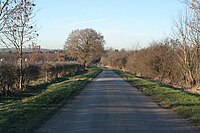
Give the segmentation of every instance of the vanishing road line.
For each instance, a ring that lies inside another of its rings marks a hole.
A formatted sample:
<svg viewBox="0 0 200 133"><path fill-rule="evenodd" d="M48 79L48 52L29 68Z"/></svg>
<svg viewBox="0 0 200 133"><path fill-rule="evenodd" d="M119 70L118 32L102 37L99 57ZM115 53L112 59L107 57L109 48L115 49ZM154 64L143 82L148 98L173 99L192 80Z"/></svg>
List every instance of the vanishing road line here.
<svg viewBox="0 0 200 133"><path fill-rule="evenodd" d="M60 109L57 114L56 114L36 131L38 133L200 133L199 129L192 128L186 121L182 119L171 110L163 109L161 108L148 97L144 95L139 91L135 88L130 85L111 70L104 70L89 84L88 84L80 94L80 95Z"/></svg>

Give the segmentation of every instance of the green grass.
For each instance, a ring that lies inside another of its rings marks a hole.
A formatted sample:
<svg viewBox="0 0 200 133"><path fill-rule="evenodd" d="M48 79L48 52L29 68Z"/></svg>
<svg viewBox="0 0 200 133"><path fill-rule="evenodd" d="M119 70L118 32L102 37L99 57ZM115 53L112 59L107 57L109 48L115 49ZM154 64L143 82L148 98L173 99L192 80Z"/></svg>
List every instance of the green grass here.
<svg viewBox="0 0 200 133"><path fill-rule="evenodd" d="M200 127L200 95L196 94L192 94L188 92L186 92L176 89L166 87L160 83L158 83L146 80L147 79L138 78L129 73L116 70L115 72L117 73L126 80L133 86L138 88L140 90L146 95L151 96L154 100L156 102L162 107L165 108L170 108L177 112L177 113L181 115L188 120L192 122L196 125Z"/></svg>
<svg viewBox="0 0 200 133"><path fill-rule="evenodd" d="M79 91L87 83L101 71L100 69L94 68L90 68L87 73L67 79L63 79L58 82L50 83L43 84L39 86L32 93L27 95L22 93L18 95L18 99L15 94L15 96L0 101L0 132L12 132L17 133L24 132L22 133L31 132L38 127L53 114L62 106L66 103L66 102L74 93Z"/></svg>

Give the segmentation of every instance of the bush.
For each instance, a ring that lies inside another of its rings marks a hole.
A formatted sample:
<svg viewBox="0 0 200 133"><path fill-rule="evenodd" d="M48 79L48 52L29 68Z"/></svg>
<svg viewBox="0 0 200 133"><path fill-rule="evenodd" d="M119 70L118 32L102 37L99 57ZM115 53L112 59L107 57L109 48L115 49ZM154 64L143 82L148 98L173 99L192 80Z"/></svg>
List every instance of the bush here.
<svg viewBox="0 0 200 133"><path fill-rule="evenodd" d="M31 80L37 80L39 78L40 72L40 67L36 65L30 65L26 67L25 67L23 71L24 73L24 77L23 75L24 79L24 83L26 84L29 84Z"/></svg>
<svg viewBox="0 0 200 133"><path fill-rule="evenodd" d="M16 71L17 70L16 66L9 64L2 64L4 65L0 65L0 90L1 92L6 94L7 96L7 93L16 89L15 87L14 89L14 85L16 82L16 76L17 78Z"/></svg>
<svg viewBox="0 0 200 133"><path fill-rule="evenodd" d="M85 70L83 65L75 64L57 64L51 65L53 64L44 63L46 64L40 65L30 64L26 66L24 66L23 71L23 86L25 90L30 83L30 81L35 81L39 78L46 79L45 81L51 81L57 78L59 78L67 76L73 76L81 73ZM8 92L14 92L18 91L19 85L19 69L16 65L8 64L3 64L1 65L0 66L0 92L7 95Z"/></svg>

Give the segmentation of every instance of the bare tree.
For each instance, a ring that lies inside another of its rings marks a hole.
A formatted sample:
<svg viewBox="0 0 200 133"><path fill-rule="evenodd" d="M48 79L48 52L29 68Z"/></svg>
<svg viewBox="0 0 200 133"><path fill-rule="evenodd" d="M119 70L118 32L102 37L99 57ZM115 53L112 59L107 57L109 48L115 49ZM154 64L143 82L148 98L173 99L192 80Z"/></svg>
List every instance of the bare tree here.
<svg viewBox="0 0 200 133"><path fill-rule="evenodd" d="M5 26L6 22L11 14L12 13L17 9L17 5L14 5L15 1L16 0L0 0L0 31L3 30L4 26Z"/></svg>
<svg viewBox="0 0 200 133"><path fill-rule="evenodd" d="M192 11L194 15L194 16L191 21L189 25L190 27L191 28L196 32L200 33L200 1L198 0L184 0L184 4L185 2Z"/></svg>
<svg viewBox="0 0 200 133"><path fill-rule="evenodd" d="M10 17L12 13L16 11L19 5L16 4L15 0L0 0L0 31L4 30L4 28L6 24L6 23ZM0 46L4 47L7 45L5 45L1 43L0 42Z"/></svg>
<svg viewBox="0 0 200 133"><path fill-rule="evenodd" d="M192 66L193 64L194 74L196 84L198 84L200 83L200 79L198 78L200 75L199 71L200 67L200 61L199 63L200 57L200 1L198 0L184 0L184 4L185 2L191 10L192 16L191 15L190 19L187 24L187 28L189 29L189 37L187 38L190 44L191 45L190 50L192 54L191 55L191 59L193 63Z"/></svg>
<svg viewBox="0 0 200 133"><path fill-rule="evenodd" d="M196 59L197 59L197 55L196 50L197 52L199 48L198 47L197 48L195 43L193 43L194 39L196 36L194 33L193 27L192 29L190 26L192 20L193 20L191 16L190 16L187 11L185 15L180 15L178 21L175 22L175 26L173 32L175 41L176 40L177 40L176 43L173 43L176 57L183 74L184 75L186 84L193 86L196 84L195 73L197 72L195 72L198 67L197 65L199 64Z"/></svg>
<svg viewBox="0 0 200 133"><path fill-rule="evenodd" d="M34 15L35 15L33 10L35 5L32 0L15 0L12 6L14 6L16 7L14 11L10 14L6 21L5 26L1 32L2 36L1 37L1 42L8 47L15 47L19 57L19 70L19 78L20 76L19 83L19 88L20 90L23 89L23 71L22 73L23 67L23 48L26 43L29 42L38 35L36 32L35 26L35 22L33 21Z"/></svg>
<svg viewBox="0 0 200 133"><path fill-rule="evenodd" d="M199 13L200 15L200 1L198 0L184 0L184 1L194 12L196 16L196 17L200 18ZM199 18L198 21L200 21Z"/></svg>
<svg viewBox="0 0 200 133"><path fill-rule="evenodd" d="M107 50L103 57L101 59L101 63L102 65L111 67L119 69L125 69L126 64L127 62L127 58L129 53L130 52L124 49L119 50L110 48L111 49Z"/></svg>
<svg viewBox="0 0 200 133"><path fill-rule="evenodd" d="M67 55L72 56L70 57L76 58L78 62L85 66L87 66L95 62L96 61L100 60L100 58L104 50L104 42L105 44L104 37L100 34L102 33L97 33L95 30L86 28L88 29L86 29L76 30L71 32L69 35L65 44L64 47L66 49Z"/></svg>

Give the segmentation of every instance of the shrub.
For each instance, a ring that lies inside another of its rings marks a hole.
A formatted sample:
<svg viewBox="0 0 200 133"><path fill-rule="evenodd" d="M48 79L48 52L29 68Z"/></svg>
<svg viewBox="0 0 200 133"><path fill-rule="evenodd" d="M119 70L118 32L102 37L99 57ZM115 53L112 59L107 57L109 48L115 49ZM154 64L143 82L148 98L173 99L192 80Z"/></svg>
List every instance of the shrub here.
<svg viewBox="0 0 200 133"><path fill-rule="evenodd" d="M16 66L9 64L2 64L4 65L0 65L0 90L1 92L6 94L7 96L7 93L16 89L15 87L14 89L14 85L16 82L16 70L17 70Z"/></svg>

